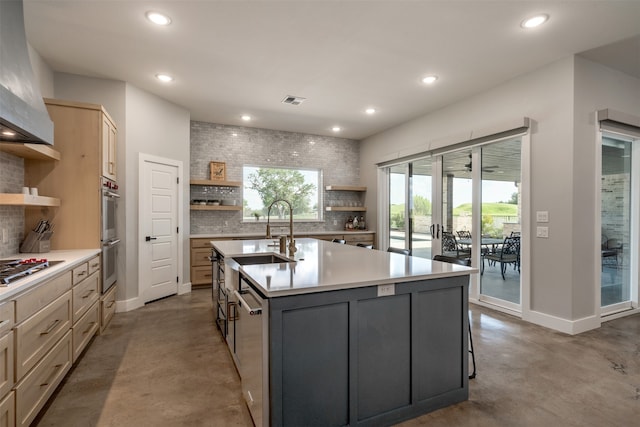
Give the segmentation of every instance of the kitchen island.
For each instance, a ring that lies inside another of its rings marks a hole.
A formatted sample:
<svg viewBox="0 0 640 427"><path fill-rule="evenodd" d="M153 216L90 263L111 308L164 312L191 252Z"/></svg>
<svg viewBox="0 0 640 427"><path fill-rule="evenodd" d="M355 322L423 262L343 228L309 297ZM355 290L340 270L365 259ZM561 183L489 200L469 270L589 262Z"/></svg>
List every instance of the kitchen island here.
<svg viewBox="0 0 640 427"><path fill-rule="evenodd" d="M212 241L213 249L237 270L240 302L236 327L243 391L256 425L286 426L313 425L389 425L468 399L467 308L469 276L475 269L413 257L311 239L300 239L296 242L297 252L285 262L264 264L243 264L240 258L279 251L273 240L233 241Z"/></svg>

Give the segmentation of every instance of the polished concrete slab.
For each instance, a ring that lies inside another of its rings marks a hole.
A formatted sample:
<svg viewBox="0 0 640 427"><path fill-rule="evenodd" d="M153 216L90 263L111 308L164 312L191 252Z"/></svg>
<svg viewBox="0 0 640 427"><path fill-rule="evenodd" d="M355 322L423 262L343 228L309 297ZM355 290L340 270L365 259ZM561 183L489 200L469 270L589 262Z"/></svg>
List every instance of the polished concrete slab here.
<svg viewBox="0 0 640 427"><path fill-rule="evenodd" d="M131 312L117 314L105 334L97 337L58 390L54 399L42 413L35 424L41 426L252 426L251 419L242 399L239 379L225 345L214 325L209 290L197 289L190 294L166 298ZM476 379L470 380L470 397L468 401L404 422L403 426L634 426L640 418L640 314L604 323L602 328L575 336L570 336L523 322L513 317L472 305L472 325L478 372Z"/></svg>

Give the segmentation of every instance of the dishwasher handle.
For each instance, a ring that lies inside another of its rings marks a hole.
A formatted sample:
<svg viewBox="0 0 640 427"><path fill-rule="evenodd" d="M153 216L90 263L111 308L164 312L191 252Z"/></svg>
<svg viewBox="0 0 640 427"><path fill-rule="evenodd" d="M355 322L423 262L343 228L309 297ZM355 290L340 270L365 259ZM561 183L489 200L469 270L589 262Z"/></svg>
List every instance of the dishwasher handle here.
<svg viewBox="0 0 640 427"><path fill-rule="evenodd" d="M238 305L248 312L249 315L262 315L262 306L251 307L243 296L249 293L246 291L239 291L235 290L234 294L238 300Z"/></svg>

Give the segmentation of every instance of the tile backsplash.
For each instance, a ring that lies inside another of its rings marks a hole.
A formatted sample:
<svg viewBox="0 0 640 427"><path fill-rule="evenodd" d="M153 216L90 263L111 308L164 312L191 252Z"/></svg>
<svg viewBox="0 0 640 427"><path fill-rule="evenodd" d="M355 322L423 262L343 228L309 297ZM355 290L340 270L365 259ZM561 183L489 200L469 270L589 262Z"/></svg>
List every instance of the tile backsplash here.
<svg viewBox="0 0 640 427"><path fill-rule="evenodd" d="M24 208L17 206L4 206L0 205L0 257L6 257L18 252L23 235L24 223ZM0 152L0 193L20 193L24 182L24 159L2 152ZM6 236L7 242L2 241Z"/></svg>
<svg viewBox="0 0 640 427"><path fill-rule="evenodd" d="M209 179L209 162L217 161L226 163L226 180L231 181L242 181L242 169L244 165L322 169L323 187L327 185L359 185L359 157L360 141L341 138L255 128L224 125L204 122L191 121L191 179ZM263 222L243 222L241 211L191 211L191 234L220 234L264 232L265 226ZM342 231L349 212L324 212L324 221L296 223L295 230L308 232L321 231ZM331 192L323 191L324 206L339 205L355 206L363 204L365 195L361 193L336 191ZM242 203L242 188L215 189L192 186L190 199L206 198L203 191L226 191L226 197Z"/></svg>

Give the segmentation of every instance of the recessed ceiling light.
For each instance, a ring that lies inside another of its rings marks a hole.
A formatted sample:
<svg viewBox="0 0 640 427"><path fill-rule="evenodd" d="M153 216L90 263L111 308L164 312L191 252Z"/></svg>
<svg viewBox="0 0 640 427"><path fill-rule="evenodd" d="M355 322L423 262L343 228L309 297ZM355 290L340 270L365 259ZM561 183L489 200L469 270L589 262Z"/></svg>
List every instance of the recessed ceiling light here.
<svg viewBox="0 0 640 427"><path fill-rule="evenodd" d="M426 84L431 84L438 80L438 77L434 75L429 75L431 76L427 76L422 79L422 82Z"/></svg>
<svg viewBox="0 0 640 427"><path fill-rule="evenodd" d="M241 118L244 121L249 121L251 120L251 116L244 114L246 115L242 115Z"/></svg>
<svg viewBox="0 0 640 427"><path fill-rule="evenodd" d="M164 26L168 25L171 23L171 19L167 16L163 14L156 12L150 11L146 13L146 15L147 19L153 23L157 25Z"/></svg>
<svg viewBox="0 0 640 427"><path fill-rule="evenodd" d="M169 76L171 75L163 74L156 74L156 78L163 82L169 82L173 81L173 77Z"/></svg>
<svg viewBox="0 0 640 427"><path fill-rule="evenodd" d="M341 127L337 126L333 126L332 129L333 132L340 132L342 130Z"/></svg>
<svg viewBox="0 0 640 427"><path fill-rule="evenodd" d="M546 22L549 18L549 15L545 14L541 14L526 19L521 22L521 27L526 28L534 28L539 26Z"/></svg>
<svg viewBox="0 0 640 427"><path fill-rule="evenodd" d="M1 132L3 136L12 137L16 135L16 133L12 131L8 130L4 130Z"/></svg>
<svg viewBox="0 0 640 427"><path fill-rule="evenodd" d="M366 114L367 114L371 115L376 113L376 109L374 108L368 108L365 110Z"/></svg>

